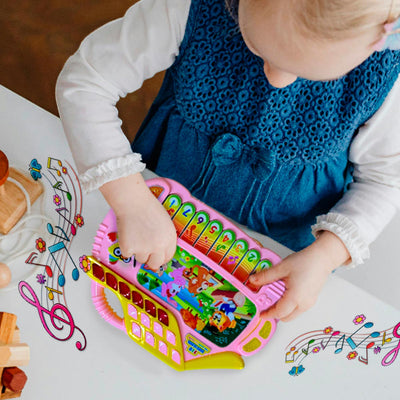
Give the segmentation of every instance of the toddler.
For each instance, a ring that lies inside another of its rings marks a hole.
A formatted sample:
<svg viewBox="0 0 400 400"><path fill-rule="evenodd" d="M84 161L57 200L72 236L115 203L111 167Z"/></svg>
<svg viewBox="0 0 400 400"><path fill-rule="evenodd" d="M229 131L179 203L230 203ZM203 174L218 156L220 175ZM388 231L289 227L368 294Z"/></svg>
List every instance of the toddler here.
<svg viewBox="0 0 400 400"><path fill-rule="evenodd" d="M148 189L140 173L146 165L158 174L179 181L196 197L235 220L282 243L296 252L277 265L250 278L256 285L263 285L281 278L288 288L282 299L264 316L289 321L313 305L329 274L340 265L362 263L369 255L368 247L393 216L400 201L400 79L400 45L399 32L400 0L144 0L129 9L124 17L101 27L86 38L75 55L68 60L59 77L56 93L61 118L85 191L99 189L116 213L121 251L126 258L131 256L155 269L172 258L176 244L176 232L168 214ZM144 80L163 70L167 70L162 87L132 145L123 134L115 105L120 98L140 87Z"/></svg>

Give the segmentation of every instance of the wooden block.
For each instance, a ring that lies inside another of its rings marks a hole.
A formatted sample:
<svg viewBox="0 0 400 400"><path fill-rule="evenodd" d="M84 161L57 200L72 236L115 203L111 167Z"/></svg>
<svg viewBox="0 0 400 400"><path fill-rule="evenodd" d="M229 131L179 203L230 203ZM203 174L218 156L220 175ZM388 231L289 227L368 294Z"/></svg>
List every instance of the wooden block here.
<svg viewBox="0 0 400 400"><path fill-rule="evenodd" d="M9 389L5 388L5 389L4 393L0 394L0 398L1 400L5 399L9 399L16 398L20 397L22 393L21 391L14 392Z"/></svg>
<svg viewBox="0 0 400 400"><path fill-rule="evenodd" d="M28 345L24 343L20 343L16 344L12 344L0 346L0 350L6 348L4 354L5 356L8 348L10 353L6 360L0 360L0 368L6 367L27 365L29 363L30 355L30 350ZM0 353L1 355L1 350Z"/></svg>
<svg viewBox="0 0 400 400"><path fill-rule="evenodd" d="M18 186L8 180L1 186L0 199L0 233L7 234L12 228L21 218L27 210L27 206L25 196ZM33 204L43 192L43 187L40 182L34 181L13 168L10 168L9 172L9 176L21 183L28 193L30 198L31 204Z"/></svg>
<svg viewBox="0 0 400 400"><path fill-rule="evenodd" d="M20 338L20 331L18 327L19 326L16 326L13 337L11 343L16 344L14 343L19 343L21 341Z"/></svg>
<svg viewBox="0 0 400 400"><path fill-rule="evenodd" d="M0 342L7 344L12 342L15 333L17 316L13 314L5 312L0 312Z"/></svg>
<svg viewBox="0 0 400 400"><path fill-rule="evenodd" d="M17 367L12 367L10 368L5 368L3 372L2 379L2 385L14 392L21 391L22 391L27 381L27 377L25 373L20 369Z"/></svg>

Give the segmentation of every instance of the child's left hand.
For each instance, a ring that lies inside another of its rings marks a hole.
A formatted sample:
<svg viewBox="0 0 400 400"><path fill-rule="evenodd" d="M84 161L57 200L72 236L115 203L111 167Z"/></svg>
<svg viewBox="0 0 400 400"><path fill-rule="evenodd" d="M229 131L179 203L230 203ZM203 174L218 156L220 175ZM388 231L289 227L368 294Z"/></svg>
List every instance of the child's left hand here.
<svg viewBox="0 0 400 400"><path fill-rule="evenodd" d="M290 255L284 259L278 264L269 269L251 276L250 281L257 286L261 286L281 279L286 284L286 290L282 298L273 306L269 309L261 313L261 317L268 319L276 318L285 322L292 320L305 311L312 307L316 302L319 294L328 277L333 270L349 261L350 256L347 249L339 238L334 234L328 231L323 231L314 243L299 252Z"/></svg>

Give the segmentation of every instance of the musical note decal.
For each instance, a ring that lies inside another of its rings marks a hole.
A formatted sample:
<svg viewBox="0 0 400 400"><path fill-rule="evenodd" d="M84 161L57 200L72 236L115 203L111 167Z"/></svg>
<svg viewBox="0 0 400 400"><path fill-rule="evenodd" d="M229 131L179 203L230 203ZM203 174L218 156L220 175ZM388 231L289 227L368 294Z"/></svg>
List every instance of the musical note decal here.
<svg viewBox="0 0 400 400"><path fill-rule="evenodd" d="M355 365L369 365L372 358L375 362L377 357L383 357L380 364L385 367L392 365L397 358L400 350L400 322L392 328L386 329L382 331L371 331L374 326L374 322L365 322L366 318L364 314L359 314L352 320L355 325L361 325L354 332L350 333L335 330L330 326L324 329L308 332L299 336L288 344L285 351L285 363L290 363L296 365L289 370L289 375L294 376L298 376L299 367L302 367L301 373L304 371L303 366L305 360L312 354L314 357L323 352L328 351L334 357L339 357L344 353L344 358L350 361L356 360L360 361ZM331 351L327 350L332 347Z"/></svg>
<svg viewBox="0 0 400 400"><path fill-rule="evenodd" d="M83 340L75 342L77 349L81 351L86 348L86 339L84 333L76 326L71 312L66 305L66 293L69 286L66 279L66 272L70 267L72 280L68 282L78 281L80 272L71 249L73 239L77 237L77 232L84 224L82 213L82 191L77 174L72 166L66 161L62 161L56 158L47 157L47 170L42 168L42 164L36 158L30 162L29 169L32 179L42 179L43 183L48 183L46 190L46 195L50 196L54 209L48 211L54 212L54 218L46 224L47 231L35 240L33 244L34 249L26 256L25 265L37 268L40 272L36 276L36 281L31 285L21 280L19 286L19 291L22 298L36 309L44 329L53 338L60 341L68 341L77 331L82 334ZM84 261L80 260L80 265L83 269L88 267Z"/></svg>
<svg viewBox="0 0 400 400"><path fill-rule="evenodd" d="M26 281L21 281L18 286L19 292L23 299L37 309L42 326L51 337L59 341L67 341L73 336L76 330L80 332L83 337L83 345L81 341L76 341L75 345L79 351L83 351L86 347L87 344L85 335L79 327L75 325L74 320L71 313L66 306L59 303L53 305L50 310L47 309L40 304L39 300L31 286ZM46 323L46 317L47 315L50 319L51 324ZM64 325L61 327L56 324L56 321ZM69 327L69 332L63 329L65 327ZM32 296L30 297L26 294L26 290ZM66 337L60 337L60 335L65 333ZM51 329L55 328L56 332L53 333Z"/></svg>

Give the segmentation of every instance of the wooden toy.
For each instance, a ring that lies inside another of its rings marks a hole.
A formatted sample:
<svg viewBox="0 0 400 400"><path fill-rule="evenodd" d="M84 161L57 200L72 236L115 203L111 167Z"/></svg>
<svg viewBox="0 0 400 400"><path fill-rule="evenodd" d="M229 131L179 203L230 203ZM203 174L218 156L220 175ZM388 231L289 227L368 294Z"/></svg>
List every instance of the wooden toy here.
<svg viewBox="0 0 400 400"><path fill-rule="evenodd" d="M106 321L128 334L131 339L172 367L178 370L206 368L244 368L243 356L249 356L260 350L272 337L276 327L277 320L265 320L260 317L262 311L269 308L283 295L285 288L284 283L280 281L264 286L258 290L249 283L248 279L251 274L280 262L279 256L271 251L261 247L251 238L215 210L191 196L183 186L169 179L158 178L147 182L152 192L164 206L171 217L177 232L177 248L174 258L154 273L146 265L137 263L134 257L126 259L122 256L118 242L116 219L111 209L101 224L94 241L92 255L87 257L91 266L87 273L92 280L92 299L98 312ZM105 287L119 298L124 314L123 318L117 315L109 305L104 292Z"/></svg>
<svg viewBox="0 0 400 400"><path fill-rule="evenodd" d="M6 155L0 150L0 234L7 234L21 218L27 210L26 198L21 188L16 185L12 180L19 182L29 195L31 204L32 204L36 201L43 191L43 187L40 182L34 181L30 179L15 169L10 167Z"/></svg>
<svg viewBox="0 0 400 400"><path fill-rule="evenodd" d="M19 366L27 365L29 361L30 355L29 348L27 344L20 343L20 339L19 330L16 326L17 317L13 314L4 312L0 312L0 395L0 399L7 399L19 397L26 382L27 378L23 371L16 367Z"/></svg>

